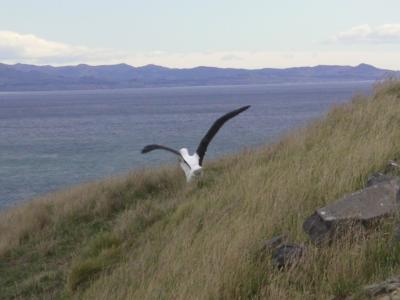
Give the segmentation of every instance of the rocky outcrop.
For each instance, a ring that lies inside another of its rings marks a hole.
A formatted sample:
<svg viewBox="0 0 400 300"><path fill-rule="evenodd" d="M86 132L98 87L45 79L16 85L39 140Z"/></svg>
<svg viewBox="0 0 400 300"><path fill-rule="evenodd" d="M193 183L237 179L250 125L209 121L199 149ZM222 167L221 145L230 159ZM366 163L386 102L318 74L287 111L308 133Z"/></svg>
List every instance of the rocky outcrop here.
<svg viewBox="0 0 400 300"><path fill-rule="evenodd" d="M379 172L375 172L370 175L367 180L366 187L369 187L378 184L388 182L391 180L395 179L397 177L392 176Z"/></svg>
<svg viewBox="0 0 400 300"><path fill-rule="evenodd" d="M272 256L272 262L277 268L281 269L292 266L298 263L301 258L304 254L305 252L305 248L304 246L292 243L293 244L283 244L278 247L273 251Z"/></svg>
<svg viewBox="0 0 400 300"><path fill-rule="evenodd" d="M303 224L303 228L313 242L317 244L326 241L331 241L333 237L340 233L339 228L347 228L356 224L361 225L366 225L369 221L376 220L385 216L392 215L397 211L399 204L400 179L382 174L376 174L368 179L367 187L359 191L345 196L338 201L321 208L317 209L315 213L305 220Z"/></svg>
<svg viewBox="0 0 400 300"><path fill-rule="evenodd" d="M369 299L390 300L400 300L400 276L398 276L389 279L383 282L366 286L364 289L363 289L366 295Z"/></svg>
<svg viewBox="0 0 400 300"><path fill-rule="evenodd" d="M326 206L318 209L309 217L303 222L303 228L308 235L311 241L318 245L324 242L329 242L338 237L344 233L355 233L357 229L364 229L377 220L384 217L396 214L400 205L400 178L382 173L373 173L368 179L365 188L356 192L346 195L337 201ZM264 242L262 249L262 257L266 254L270 255L273 264L280 269L297 264L305 252L306 248L302 245L287 242L285 236L277 236ZM394 239L400 239L400 224L395 226Z"/></svg>
<svg viewBox="0 0 400 300"><path fill-rule="evenodd" d="M362 290L355 295L352 295L345 298L345 300L365 299L366 300L400 300L400 276L396 276L398 277L393 277L389 279L379 283L368 285L363 287ZM334 298L331 300L335 300L338 298Z"/></svg>
<svg viewBox="0 0 400 300"><path fill-rule="evenodd" d="M268 253L271 255L271 259L274 266L280 269L292 266L298 263L298 262L305 253L305 247L301 245L286 242L286 236L276 236L270 240L266 241L262 249L263 253Z"/></svg>

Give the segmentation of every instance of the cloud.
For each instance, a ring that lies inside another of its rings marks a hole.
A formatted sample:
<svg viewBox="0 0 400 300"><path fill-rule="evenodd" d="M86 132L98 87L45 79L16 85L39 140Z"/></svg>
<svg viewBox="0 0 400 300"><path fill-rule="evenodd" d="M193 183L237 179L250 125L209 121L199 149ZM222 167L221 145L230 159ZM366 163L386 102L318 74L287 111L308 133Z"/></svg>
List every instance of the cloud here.
<svg viewBox="0 0 400 300"><path fill-rule="evenodd" d="M58 64L79 62L86 61L93 61L110 60L113 58L117 58L122 54L116 51L105 49L93 49L83 46L76 46L58 42L49 41L31 34L25 34L9 31L0 31L0 60L8 62L9 61L21 60L21 61L33 63L49 63Z"/></svg>
<svg viewBox="0 0 400 300"><path fill-rule="evenodd" d="M215 66L229 68L264 68L268 67L279 68L306 66L313 66L322 64L329 65L357 65L362 63L366 63L374 65L378 67L390 69L400 69L400 51L342 51L338 50L332 51L292 51L227 51L205 52L175 53L166 53L150 59L143 54L139 53L127 57L125 62L134 66L138 66L150 63L166 66L183 68L199 66ZM240 60L226 60L227 55L229 57L240 57Z"/></svg>
<svg viewBox="0 0 400 300"><path fill-rule="evenodd" d="M400 69L400 51L386 51L382 49L371 51L366 50L358 51L354 49L346 50L298 51L294 49L286 51L217 51L169 52L158 50L143 52L131 52L114 49L91 48L86 46L74 45L46 40L31 34L23 34L10 31L0 31L0 62L7 63L21 63L63 65L73 65L83 63L95 65L106 64L127 63L134 66L142 66L148 64L156 64L169 67L186 68L201 66L211 66L231 68L259 68L272 67L279 68L301 66L312 66L321 64L354 65L362 63L372 64L379 67L391 69ZM340 39L350 39L350 36L365 36L370 29L358 26L352 31L352 35L341 34ZM385 30L388 39L388 32L392 32L390 36L395 36L396 26L391 26L390 31L386 25ZM382 38L382 33L366 35Z"/></svg>
<svg viewBox="0 0 400 300"><path fill-rule="evenodd" d="M241 57L237 55L231 54L227 54L221 57L222 62L223 61L233 61L242 60L242 57Z"/></svg>
<svg viewBox="0 0 400 300"><path fill-rule="evenodd" d="M384 43L388 44L393 43L400 43L400 24L399 23L395 24L386 24L374 27L367 24L357 26L353 27L346 31L340 33L333 37L333 41L348 43L373 43L380 44Z"/></svg>

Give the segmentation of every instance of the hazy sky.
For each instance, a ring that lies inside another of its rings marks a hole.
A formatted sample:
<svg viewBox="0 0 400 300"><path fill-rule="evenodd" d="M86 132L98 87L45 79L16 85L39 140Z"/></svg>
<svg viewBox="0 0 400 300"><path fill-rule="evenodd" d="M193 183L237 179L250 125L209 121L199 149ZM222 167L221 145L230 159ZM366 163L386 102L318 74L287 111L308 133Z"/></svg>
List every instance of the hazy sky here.
<svg viewBox="0 0 400 300"><path fill-rule="evenodd" d="M155 0L141 1L115 0L109 1L95 0L25 0L0 0L0 62L7 63L17 62L60 65L83 63L96 64L127 63L137 66L153 63L171 67L190 67L202 65L212 66L253 68L268 67L282 67L325 64L337 64L356 65L363 62L386 68L400 69L400 0L336 0L272 1L250 0L246 1L224 0L205 0L201 1L187 0Z"/></svg>

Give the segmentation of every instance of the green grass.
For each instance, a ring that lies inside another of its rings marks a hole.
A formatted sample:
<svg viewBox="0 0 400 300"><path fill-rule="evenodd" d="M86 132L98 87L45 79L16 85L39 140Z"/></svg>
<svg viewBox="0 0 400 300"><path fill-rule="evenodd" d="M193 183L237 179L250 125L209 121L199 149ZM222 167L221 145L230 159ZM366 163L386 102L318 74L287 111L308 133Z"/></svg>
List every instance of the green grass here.
<svg viewBox="0 0 400 300"><path fill-rule="evenodd" d="M311 244L302 229L303 222L315 209L363 187L369 174L384 168L388 160L400 158L400 82L390 81L379 85L372 96L357 96L350 103L335 107L326 116L284 136L276 143L223 158L206 164L204 177L188 186L178 166L139 171L123 177L87 184L49 195L0 214L0 299L206 299L327 299L331 297L343 298L352 293L360 293L362 286L400 272L400 249L391 242L394 218L377 223L370 231L355 231L326 247L317 247ZM296 267L280 271L275 269L268 258L260 252L263 242L278 234L286 234L290 240L307 245L307 253Z"/></svg>

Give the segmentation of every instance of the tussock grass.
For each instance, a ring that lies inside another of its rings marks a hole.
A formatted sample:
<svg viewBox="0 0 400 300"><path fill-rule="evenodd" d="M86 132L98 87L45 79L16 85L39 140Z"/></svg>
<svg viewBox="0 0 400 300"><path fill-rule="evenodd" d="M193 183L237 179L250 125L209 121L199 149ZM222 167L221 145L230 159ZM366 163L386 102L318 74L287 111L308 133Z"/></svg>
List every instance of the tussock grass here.
<svg viewBox="0 0 400 300"><path fill-rule="evenodd" d="M186 186L183 174L175 167L139 171L124 177L88 184L50 195L4 212L0 216L0 295L5 299L17 298L148 299L323 299L344 297L359 290L362 285L400 272L400 249L391 243L392 219L381 222L374 231L345 235L331 246L318 248L310 244L302 229L302 223L315 209L363 186L369 173L383 169L389 159L400 158L400 82L390 81L378 85L372 96L357 96L350 103L335 107L324 117L288 134L275 144L229 156L207 164L205 175L197 182ZM263 242L277 234L286 234L292 242L308 244L307 254L298 266L282 271L276 270L260 252Z"/></svg>

